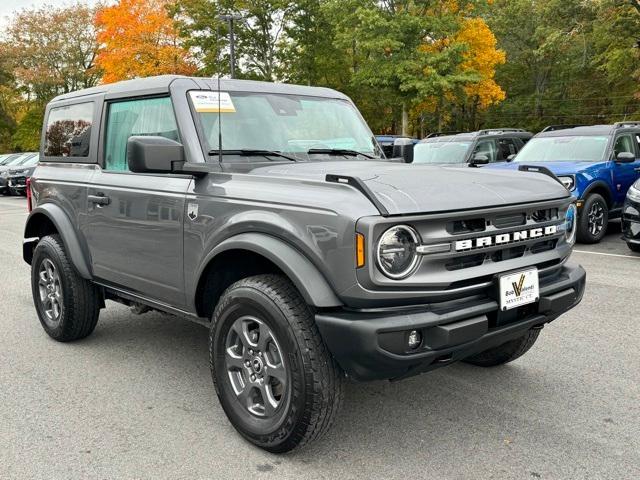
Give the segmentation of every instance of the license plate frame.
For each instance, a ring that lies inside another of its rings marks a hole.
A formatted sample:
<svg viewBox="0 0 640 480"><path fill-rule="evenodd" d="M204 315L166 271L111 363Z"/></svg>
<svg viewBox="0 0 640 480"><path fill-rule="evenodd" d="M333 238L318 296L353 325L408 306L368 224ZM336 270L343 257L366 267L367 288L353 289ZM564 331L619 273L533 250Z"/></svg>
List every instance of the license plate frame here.
<svg viewBox="0 0 640 480"><path fill-rule="evenodd" d="M539 291L539 277L537 268L534 267L506 273L502 274L498 276L498 292L500 311L506 311L526 305L537 302L540 296Z"/></svg>

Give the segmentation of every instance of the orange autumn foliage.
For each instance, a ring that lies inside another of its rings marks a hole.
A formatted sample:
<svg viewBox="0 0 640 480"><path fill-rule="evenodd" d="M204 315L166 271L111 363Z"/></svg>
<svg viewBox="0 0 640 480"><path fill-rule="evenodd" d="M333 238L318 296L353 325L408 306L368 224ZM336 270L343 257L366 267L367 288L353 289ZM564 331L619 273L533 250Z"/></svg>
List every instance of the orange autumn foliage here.
<svg viewBox="0 0 640 480"><path fill-rule="evenodd" d="M196 68L189 55L189 51L182 46L178 33L166 9L169 0L118 0L117 4L99 9L96 15L95 22L100 50L96 59L97 66L103 70L103 84L127 79L164 74L193 74Z"/></svg>
<svg viewBox="0 0 640 480"><path fill-rule="evenodd" d="M484 109L505 99L506 95L504 90L494 81L496 66L506 63L506 55L504 51L497 48L497 41L495 36L483 19L479 18L469 18L464 21L461 29L455 37L456 42L466 44L468 49L464 56L461 68L465 70L475 71L480 77L480 81L465 86L465 92L468 97L476 99L480 108Z"/></svg>

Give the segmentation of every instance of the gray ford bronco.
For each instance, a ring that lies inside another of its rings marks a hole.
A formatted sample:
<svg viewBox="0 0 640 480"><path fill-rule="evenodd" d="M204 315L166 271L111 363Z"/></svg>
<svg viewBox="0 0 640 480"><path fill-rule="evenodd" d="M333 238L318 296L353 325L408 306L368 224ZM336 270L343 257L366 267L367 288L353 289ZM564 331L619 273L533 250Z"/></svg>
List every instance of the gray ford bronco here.
<svg viewBox="0 0 640 480"><path fill-rule="evenodd" d="M544 171L495 171L404 164L387 161L355 106L345 95L329 89L246 81L163 76L101 86L57 97L46 108L39 164L28 187L29 214L22 255L32 270L32 291L37 314L45 332L58 341L74 341L90 335L107 300L124 303L140 313L152 309L191 319L208 326L211 371L219 401L234 427L251 442L271 452L284 452L319 437L331 426L342 400L345 376L355 380L402 379L462 360L480 366L502 365L522 355L533 345L542 327L579 303L585 289L585 270L569 261L575 237L576 209L566 188Z"/></svg>

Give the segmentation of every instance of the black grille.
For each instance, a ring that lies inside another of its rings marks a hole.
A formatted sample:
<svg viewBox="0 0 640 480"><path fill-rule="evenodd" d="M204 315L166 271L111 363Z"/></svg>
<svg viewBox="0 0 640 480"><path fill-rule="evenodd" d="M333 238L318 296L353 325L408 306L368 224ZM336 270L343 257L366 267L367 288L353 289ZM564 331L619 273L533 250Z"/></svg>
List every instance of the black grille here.
<svg viewBox="0 0 640 480"><path fill-rule="evenodd" d="M447 270L452 271L478 266L483 264L485 259L485 253L480 253L482 254L470 255L456 258L446 264L445 267Z"/></svg>
<svg viewBox="0 0 640 480"><path fill-rule="evenodd" d="M476 218L474 219L456 220L448 224L447 225L447 232L454 235L461 234L479 232L485 231L486 227L486 222L484 218Z"/></svg>
<svg viewBox="0 0 640 480"><path fill-rule="evenodd" d="M506 228L518 226L526 224L526 213L516 213L518 214L503 215L495 218L493 224L498 228Z"/></svg>
<svg viewBox="0 0 640 480"><path fill-rule="evenodd" d="M552 250L556 247L557 243L557 239L553 239L537 243L531 246L531 253L535 254L544 252Z"/></svg>

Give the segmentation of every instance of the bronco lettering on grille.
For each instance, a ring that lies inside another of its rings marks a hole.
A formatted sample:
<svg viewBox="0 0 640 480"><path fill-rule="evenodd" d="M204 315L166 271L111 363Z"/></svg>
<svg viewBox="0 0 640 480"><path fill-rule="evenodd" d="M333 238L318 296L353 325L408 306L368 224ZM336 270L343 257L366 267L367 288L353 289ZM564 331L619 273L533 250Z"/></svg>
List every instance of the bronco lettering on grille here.
<svg viewBox="0 0 640 480"><path fill-rule="evenodd" d="M455 242L455 250L458 251L506 244L513 243L530 239L534 239L556 234L558 231L558 225L550 225L550 226L534 228L532 229L513 232L462 240Z"/></svg>

